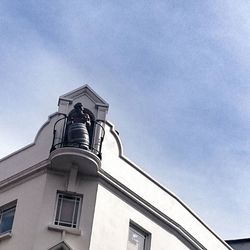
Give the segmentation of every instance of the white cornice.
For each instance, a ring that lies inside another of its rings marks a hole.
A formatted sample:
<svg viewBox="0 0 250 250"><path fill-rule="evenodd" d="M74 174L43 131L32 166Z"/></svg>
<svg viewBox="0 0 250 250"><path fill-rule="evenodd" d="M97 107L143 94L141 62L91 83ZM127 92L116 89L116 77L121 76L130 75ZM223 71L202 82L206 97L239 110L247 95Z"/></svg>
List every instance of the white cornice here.
<svg viewBox="0 0 250 250"><path fill-rule="evenodd" d="M110 127L110 131L111 133L114 137L117 143L119 155L119 157L127 163L141 174L151 181L161 189L172 197L188 211L208 230L221 242L229 249L233 249L227 244L226 244L224 240L220 238L217 234L206 225L197 214L192 211L182 200L169 190L162 185L156 180L145 172L138 166L133 162L126 157L123 153L123 148L122 143L118 134L115 129L114 125L110 122L106 120L106 124ZM104 172L102 169L100 171ZM113 181L115 180L113 177ZM107 174L108 173L104 174L107 175ZM112 178L111 175L110 178Z"/></svg>
<svg viewBox="0 0 250 250"><path fill-rule="evenodd" d="M22 171L14 175L13 175L6 179L0 182L0 194L1 192L2 191L6 189L4 188L9 188L13 186L13 185L17 185L23 181L30 177L32 178L36 176L36 174L40 173L44 170L50 165L50 161L48 159L37 164Z"/></svg>

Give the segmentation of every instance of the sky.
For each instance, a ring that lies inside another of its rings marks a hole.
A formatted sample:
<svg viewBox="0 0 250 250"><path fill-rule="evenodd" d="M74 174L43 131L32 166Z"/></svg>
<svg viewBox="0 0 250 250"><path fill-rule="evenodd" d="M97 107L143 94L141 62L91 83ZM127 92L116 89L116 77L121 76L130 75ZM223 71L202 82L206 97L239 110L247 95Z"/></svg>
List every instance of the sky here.
<svg viewBox="0 0 250 250"><path fill-rule="evenodd" d="M87 84L110 104L108 118L120 133L125 155L179 197L209 226L224 239L232 239L250 237L250 183L250 53L250 2L245 0L184 1L128 1L65 1L15 1L1 0L0 5L0 95L0 158L32 142L38 130L51 114L57 111L58 97L85 84Z"/></svg>

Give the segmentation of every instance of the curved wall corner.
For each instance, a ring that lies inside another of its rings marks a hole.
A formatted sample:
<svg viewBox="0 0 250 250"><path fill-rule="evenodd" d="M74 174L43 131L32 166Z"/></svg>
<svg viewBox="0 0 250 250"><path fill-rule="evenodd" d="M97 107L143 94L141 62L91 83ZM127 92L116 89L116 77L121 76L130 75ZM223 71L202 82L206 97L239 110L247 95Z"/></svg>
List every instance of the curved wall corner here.
<svg viewBox="0 0 250 250"><path fill-rule="evenodd" d="M53 138L53 130L54 124L57 120L59 115L58 113L53 113L39 130L35 138L34 142L5 157L0 160L0 181L5 179L39 163L49 158L49 156Z"/></svg>

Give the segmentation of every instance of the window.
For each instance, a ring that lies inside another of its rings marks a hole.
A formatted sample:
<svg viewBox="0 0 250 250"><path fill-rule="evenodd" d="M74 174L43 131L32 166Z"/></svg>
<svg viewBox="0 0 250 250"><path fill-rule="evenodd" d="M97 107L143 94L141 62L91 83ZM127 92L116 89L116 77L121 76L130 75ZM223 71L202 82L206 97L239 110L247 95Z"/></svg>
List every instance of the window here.
<svg viewBox="0 0 250 250"><path fill-rule="evenodd" d="M79 219L81 207L82 197L78 195L74 195L66 193L58 193L57 195L56 212L54 224L56 225L68 227L73 228L78 228Z"/></svg>
<svg viewBox="0 0 250 250"><path fill-rule="evenodd" d="M11 233L13 223L16 207L16 201L0 207L0 236L7 233Z"/></svg>
<svg viewBox="0 0 250 250"><path fill-rule="evenodd" d="M150 240L150 234L142 229L136 225L132 224L130 224L129 231L128 241L127 246L127 250L149 250Z"/></svg>

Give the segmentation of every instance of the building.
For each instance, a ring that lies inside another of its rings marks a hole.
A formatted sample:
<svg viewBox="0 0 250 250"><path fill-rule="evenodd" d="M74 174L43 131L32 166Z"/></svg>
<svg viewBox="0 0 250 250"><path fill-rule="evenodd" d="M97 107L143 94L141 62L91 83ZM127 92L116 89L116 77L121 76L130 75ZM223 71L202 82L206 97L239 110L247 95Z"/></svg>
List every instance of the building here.
<svg viewBox="0 0 250 250"><path fill-rule="evenodd" d="M244 238L242 239L227 240L226 242L235 250L249 250L250 248L250 238Z"/></svg>
<svg viewBox="0 0 250 250"><path fill-rule="evenodd" d="M150 250L162 250L203 249L218 250L231 249L229 245L219 237L199 219L196 214L172 193L162 186L123 155L121 142L118 134L111 123L105 120L109 105L88 86L86 85L60 97L58 104L58 112L50 115L48 121L41 127L33 143L0 160L0 250Z"/></svg>

